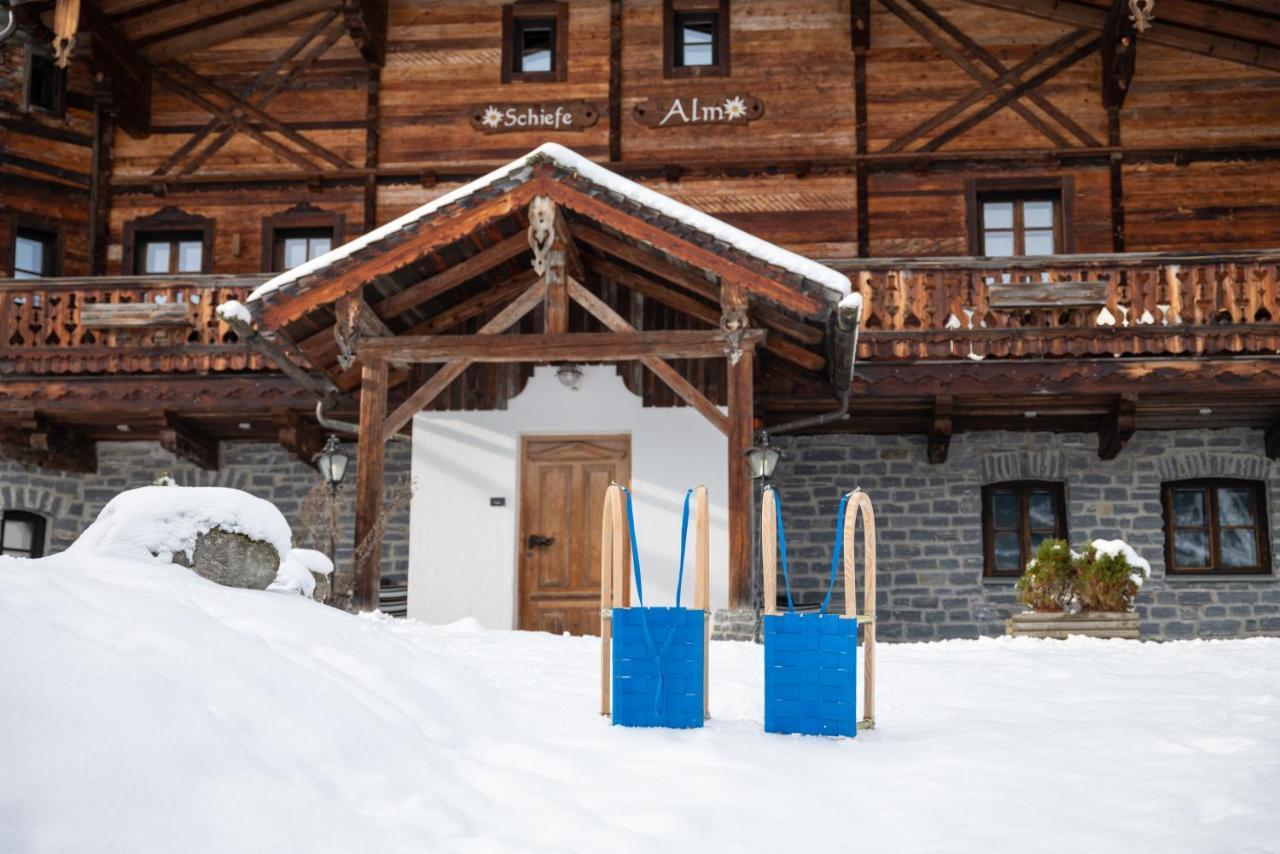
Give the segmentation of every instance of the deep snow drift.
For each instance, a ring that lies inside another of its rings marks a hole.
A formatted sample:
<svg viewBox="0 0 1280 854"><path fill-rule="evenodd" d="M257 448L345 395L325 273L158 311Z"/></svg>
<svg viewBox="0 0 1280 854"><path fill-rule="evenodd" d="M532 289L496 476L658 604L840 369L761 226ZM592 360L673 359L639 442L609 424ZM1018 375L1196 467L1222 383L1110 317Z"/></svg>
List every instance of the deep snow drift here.
<svg viewBox="0 0 1280 854"><path fill-rule="evenodd" d="M878 730L846 741L762 733L761 652L751 644L712 645L711 722L701 731L615 729L597 715L598 641L353 617L290 593L222 588L178 567L71 553L35 561L0 558L0 851L151 852L736 851L1227 852L1280 851L1280 639L1174 643L1008 640L881 646Z"/></svg>

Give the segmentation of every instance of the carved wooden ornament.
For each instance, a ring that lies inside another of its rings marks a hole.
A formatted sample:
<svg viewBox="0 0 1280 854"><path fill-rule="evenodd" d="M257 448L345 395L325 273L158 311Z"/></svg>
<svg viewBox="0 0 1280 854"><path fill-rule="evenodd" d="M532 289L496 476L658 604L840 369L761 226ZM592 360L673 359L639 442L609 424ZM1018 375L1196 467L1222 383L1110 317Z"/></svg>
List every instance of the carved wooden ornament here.
<svg viewBox="0 0 1280 854"><path fill-rule="evenodd" d="M512 103L491 103L475 106L470 112L470 122L473 128L487 134L529 131L541 132L552 131L579 131L595 125L599 117L599 110L594 103L585 101L516 104Z"/></svg>
<svg viewBox="0 0 1280 854"><path fill-rule="evenodd" d="M764 116L764 103L757 98L746 94L734 93L720 96L698 96L656 99L648 98L635 105L634 115L640 123L652 128L715 124L744 125Z"/></svg>

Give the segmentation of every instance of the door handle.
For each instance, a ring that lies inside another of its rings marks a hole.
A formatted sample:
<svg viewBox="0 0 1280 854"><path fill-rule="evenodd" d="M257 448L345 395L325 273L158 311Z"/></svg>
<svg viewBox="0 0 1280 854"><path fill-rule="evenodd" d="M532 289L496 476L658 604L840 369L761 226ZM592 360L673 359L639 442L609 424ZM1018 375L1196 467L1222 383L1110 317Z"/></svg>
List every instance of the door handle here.
<svg viewBox="0 0 1280 854"><path fill-rule="evenodd" d="M527 539L527 548L531 549L536 548L545 548L549 547L555 542L555 538L537 534L530 534Z"/></svg>

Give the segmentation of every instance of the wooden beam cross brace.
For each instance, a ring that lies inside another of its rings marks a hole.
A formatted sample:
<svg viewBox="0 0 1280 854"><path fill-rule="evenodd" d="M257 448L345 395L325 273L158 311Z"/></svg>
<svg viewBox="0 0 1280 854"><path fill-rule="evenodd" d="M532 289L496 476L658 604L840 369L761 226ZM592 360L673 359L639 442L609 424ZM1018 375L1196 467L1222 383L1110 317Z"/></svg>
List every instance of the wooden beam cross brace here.
<svg viewBox="0 0 1280 854"><path fill-rule="evenodd" d="M1102 104L1109 109L1123 107L1135 71L1137 46L1137 30L1129 12L1127 0L1112 0L1103 34L1101 71L1102 75Z"/></svg>
<svg viewBox="0 0 1280 854"><path fill-rule="evenodd" d="M152 81L152 65L117 29L98 6L98 2L88 2L81 5L80 25L90 33L93 45L92 64L104 85L98 89L105 94L118 126L133 138L145 138L150 132Z"/></svg>

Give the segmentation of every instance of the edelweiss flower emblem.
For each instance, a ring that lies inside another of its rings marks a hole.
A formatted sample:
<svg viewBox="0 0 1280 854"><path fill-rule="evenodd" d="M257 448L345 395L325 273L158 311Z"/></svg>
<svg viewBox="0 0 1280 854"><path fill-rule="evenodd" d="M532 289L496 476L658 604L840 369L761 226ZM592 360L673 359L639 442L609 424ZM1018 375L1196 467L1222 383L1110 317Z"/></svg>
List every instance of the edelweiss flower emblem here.
<svg viewBox="0 0 1280 854"><path fill-rule="evenodd" d="M497 128L501 120L501 113L495 106L488 106L485 110L481 118L481 123L490 128Z"/></svg>
<svg viewBox="0 0 1280 854"><path fill-rule="evenodd" d="M741 96L735 96L731 98L726 98L723 104L726 118L730 120L744 118L747 113L747 106L744 100Z"/></svg>

